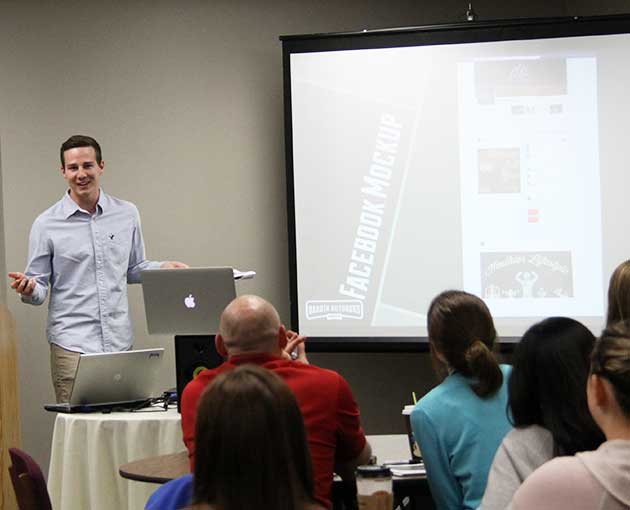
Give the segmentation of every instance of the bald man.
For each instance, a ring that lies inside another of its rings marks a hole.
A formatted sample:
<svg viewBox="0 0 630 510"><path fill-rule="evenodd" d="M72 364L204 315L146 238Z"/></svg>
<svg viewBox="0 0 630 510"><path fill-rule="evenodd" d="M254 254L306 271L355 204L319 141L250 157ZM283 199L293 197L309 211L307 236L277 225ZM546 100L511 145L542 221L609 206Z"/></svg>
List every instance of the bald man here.
<svg viewBox="0 0 630 510"><path fill-rule="evenodd" d="M295 395L303 414L314 471L315 499L327 507L331 507L331 490L334 471L345 479L351 478L357 465L367 463L371 454L371 449L361 428L359 410L348 384L337 372L309 365L304 352L303 338L285 329L275 308L268 302L258 296L246 295L235 299L223 311L215 340L217 351L228 360L217 368L206 370L187 385L183 393L181 407L183 435L193 469L195 448L194 437L197 404L204 389L222 372L246 363L251 363L267 368L283 378ZM291 359L288 353L298 349L298 359Z"/></svg>

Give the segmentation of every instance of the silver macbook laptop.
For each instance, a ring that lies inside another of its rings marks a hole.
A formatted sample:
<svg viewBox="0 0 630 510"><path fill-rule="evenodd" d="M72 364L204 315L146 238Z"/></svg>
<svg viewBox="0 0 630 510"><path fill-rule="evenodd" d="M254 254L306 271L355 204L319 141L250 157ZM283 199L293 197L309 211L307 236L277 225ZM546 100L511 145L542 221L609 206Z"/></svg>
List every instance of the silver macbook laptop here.
<svg viewBox="0 0 630 510"><path fill-rule="evenodd" d="M46 410L61 412L82 412L110 407L127 406L142 402L161 394L160 372L162 364L164 349L160 348L126 351L110 353L82 354L79 359L74 383L68 404L45 405Z"/></svg>
<svg viewBox="0 0 630 510"><path fill-rule="evenodd" d="M166 269L144 270L141 276L148 332L154 334L201 335L215 334L218 330L219 319L223 310L236 296L233 268L229 267L210 267L206 268Z"/></svg>

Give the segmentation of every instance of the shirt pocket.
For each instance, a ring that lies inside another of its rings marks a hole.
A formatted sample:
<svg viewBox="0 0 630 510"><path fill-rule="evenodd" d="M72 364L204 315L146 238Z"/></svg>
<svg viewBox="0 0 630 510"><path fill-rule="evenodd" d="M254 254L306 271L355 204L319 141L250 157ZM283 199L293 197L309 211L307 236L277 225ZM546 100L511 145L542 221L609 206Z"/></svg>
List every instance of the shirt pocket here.
<svg viewBox="0 0 630 510"><path fill-rule="evenodd" d="M56 241L53 259L53 274L52 278L58 287L63 288L75 285L92 265L93 257L93 249L90 244L80 243L74 238L69 237Z"/></svg>
<svg viewBox="0 0 630 510"><path fill-rule="evenodd" d="M105 233L103 237L103 244L105 248L106 257L112 262L117 265L128 264L131 250L132 228L125 228L125 229Z"/></svg>

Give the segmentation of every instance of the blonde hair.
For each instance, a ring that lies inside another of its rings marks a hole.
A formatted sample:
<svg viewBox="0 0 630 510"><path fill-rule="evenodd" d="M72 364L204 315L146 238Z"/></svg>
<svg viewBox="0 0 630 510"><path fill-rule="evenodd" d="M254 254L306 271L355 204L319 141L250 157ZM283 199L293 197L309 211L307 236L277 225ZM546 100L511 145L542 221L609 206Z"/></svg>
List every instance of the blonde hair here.
<svg viewBox="0 0 630 510"><path fill-rule="evenodd" d="M630 319L629 321L619 322L608 326L597 341L591 356L591 372L605 378L611 383L617 400L623 413L630 419Z"/></svg>
<svg viewBox="0 0 630 510"><path fill-rule="evenodd" d="M610 279L608 291L608 308L606 325L609 326L619 321L630 320L630 260L626 260L619 265L614 271Z"/></svg>

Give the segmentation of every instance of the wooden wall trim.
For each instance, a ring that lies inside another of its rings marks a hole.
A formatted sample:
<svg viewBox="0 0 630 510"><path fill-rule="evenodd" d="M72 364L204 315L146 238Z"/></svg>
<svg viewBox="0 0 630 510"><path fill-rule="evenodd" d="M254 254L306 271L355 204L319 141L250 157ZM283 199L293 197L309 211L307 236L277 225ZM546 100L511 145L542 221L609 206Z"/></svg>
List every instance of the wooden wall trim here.
<svg viewBox="0 0 630 510"><path fill-rule="evenodd" d="M8 447L21 446L20 422L17 368L17 338L14 320L5 304L0 303L0 483L1 487L0 498L0 509L7 510L17 510L14 493L8 471L9 462Z"/></svg>

